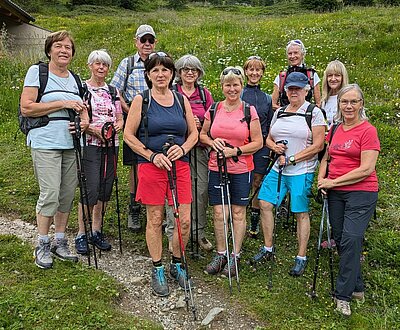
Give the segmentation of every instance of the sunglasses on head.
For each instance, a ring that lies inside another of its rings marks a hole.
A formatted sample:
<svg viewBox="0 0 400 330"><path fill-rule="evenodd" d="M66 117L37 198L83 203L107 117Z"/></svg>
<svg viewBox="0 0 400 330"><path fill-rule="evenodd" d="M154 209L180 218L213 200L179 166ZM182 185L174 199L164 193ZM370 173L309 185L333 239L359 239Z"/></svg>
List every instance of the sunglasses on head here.
<svg viewBox="0 0 400 330"><path fill-rule="evenodd" d="M154 44L155 42L155 38L152 36L141 36L143 37L139 37L141 38L139 39L142 44L144 44L148 41L150 44Z"/></svg>
<svg viewBox="0 0 400 330"><path fill-rule="evenodd" d="M228 74L230 73L228 72L231 72L236 75L241 76L242 74L240 70L236 68L226 68L228 69L224 69L222 73L224 76Z"/></svg>
<svg viewBox="0 0 400 330"><path fill-rule="evenodd" d="M251 56L246 60L258 60L262 61L262 58L259 56Z"/></svg>
<svg viewBox="0 0 400 330"><path fill-rule="evenodd" d="M153 58L154 56L163 57L169 57L168 54L165 53L165 52L159 51L161 52L156 52L152 53L149 55L149 59Z"/></svg>
<svg viewBox="0 0 400 330"><path fill-rule="evenodd" d="M302 41L297 39L296 40L292 40L287 43L288 46L290 44L293 43L300 45L300 46L303 45Z"/></svg>

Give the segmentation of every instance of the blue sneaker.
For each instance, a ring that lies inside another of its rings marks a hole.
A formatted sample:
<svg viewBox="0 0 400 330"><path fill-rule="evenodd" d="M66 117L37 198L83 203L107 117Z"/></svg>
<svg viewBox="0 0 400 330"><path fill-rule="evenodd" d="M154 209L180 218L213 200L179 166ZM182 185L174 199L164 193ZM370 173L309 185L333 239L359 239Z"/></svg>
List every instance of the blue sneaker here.
<svg viewBox="0 0 400 330"><path fill-rule="evenodd" d="M169 295L170 293L168 286L167 281L165 274L165 270L164 266L159 266L161 267L154 267L152 268L151 281L151 286L154 294L158 296L164 297Z"/></svg>
<svg viewBox="0 0 400 330"><path fill-rule="evenodd" d="M299 276L303 275L304 272L307 264L307 258L306 260L302 260L296 257L294 267L289 271L289 275L296 277Z"/></svg>
<svg viewBox="0 0 400 330"><path fill-rule="evenodd" d="M185 281L187 286L188 283L186 282L189 280L190 285L193 289L193 284L191 279L187 279L187 274L181 263L171 263L170 266L170 273L171 277L177 281L182 289L185 289Z"/></svg>
<svg viewBox="0 0 400 330"><path fill-rule="evenodd" d="M260 246L259 252L250 260L250 264L254 266L258 264L261 264L267 261L273 260L273 253L269 251L266 250L264 246L262 246L261 248Z"/></svg>
<svg viewBox="0 0 400 330"><path fill-rule="evenodd" d="M85 234L78 236L75 239L75 244L76 252L79 254L83 255L87 255L88 253L88 251L87 238Z"/></svg>

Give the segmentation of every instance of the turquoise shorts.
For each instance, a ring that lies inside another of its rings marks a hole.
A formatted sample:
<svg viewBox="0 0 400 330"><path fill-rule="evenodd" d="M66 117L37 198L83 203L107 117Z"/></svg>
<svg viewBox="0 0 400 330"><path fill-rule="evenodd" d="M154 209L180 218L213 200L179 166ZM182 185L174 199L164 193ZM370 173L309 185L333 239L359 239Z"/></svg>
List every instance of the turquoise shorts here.
<svg viewBox="0 0 400 330"><path fill-rule="evenodd" d="M258 199L271 203L275 206L280 205L287 192L290 192L291 210L294 213L309 212L309 197L311 194L311 189L314 177L314 173L309 173L292 176L282 175L281 180L281 184L279 196L278 195L278 172L273 169L264 179L258 195Z"/></svg>

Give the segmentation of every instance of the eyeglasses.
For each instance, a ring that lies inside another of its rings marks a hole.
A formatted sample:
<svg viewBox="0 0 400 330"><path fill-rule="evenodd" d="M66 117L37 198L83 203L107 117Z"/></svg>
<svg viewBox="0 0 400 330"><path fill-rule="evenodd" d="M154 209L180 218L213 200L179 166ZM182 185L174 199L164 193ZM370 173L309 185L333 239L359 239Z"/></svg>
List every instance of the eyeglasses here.
<svg viewBox="0 0 400 330"><path fill-rule="evenodd" d="M143 37L139 37L141 38L139 39L142 44L144 44L148 41L150 44L154 44L155 42L155 38L151 36L141 36Z"/></svg>
<svg viewBox="0 0 400 330"><path fill-rule="evenodd" d="M347 106L349 103L352 107L353 106L357 105L361 100L362 102L362 99L344 100L341 100L343 99L339 100L340 105L343 106Z"/></svg>
<svg viewBox="0 0 400 330"><path fill-rule="evenodd" d="M160 51L161 52L156 52L152 53L149 55L149 59L153 58L154 56L163 57L169 57L169 55L164 52Z"/></svg>
<svg viewBox="0 0 400 330"><path fill-rule="evenodd" d="M262 58L259 56L251 56L246 60L258 60L262 61Z"/></svg>
<svg viewBox="0 0 400 330"><path fill-rule="evenodd" d="M242 76L242 74L240 70L235 68L226 68L228 69L224 69L222 73L224 76L228 74L230 73L228 72L231 72L236 75L241 76Z"/></svg>
<svg viewBox="0 0 400 330"><path fill-rule="evenodd" d="M189 71L193 73L197 73L199 71L195 68L191 68L185 67L181 69L184 73L189 73Z"/></svg>
<svg viewBox="0 0 400 330"><path fill-rule="evenodd" d="M287 45L292 44L290 43L294 43L302 46L303 44L301 40L297 39L293 40L292 40L287 43Z"/></svg>

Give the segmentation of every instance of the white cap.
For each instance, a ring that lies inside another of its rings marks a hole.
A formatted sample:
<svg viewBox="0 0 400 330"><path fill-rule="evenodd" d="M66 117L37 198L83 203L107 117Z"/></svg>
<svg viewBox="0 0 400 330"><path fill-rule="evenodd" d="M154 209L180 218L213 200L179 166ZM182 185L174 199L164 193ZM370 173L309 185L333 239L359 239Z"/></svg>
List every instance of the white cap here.
<svg viewBox="0 0 400 330"><path fill-rule="evenodd" d="M149 25L143 24L145 25L140 25L136 32L136 38L140 38L145 35L148 34L152 35L155 39L156 35L152 27Z"/></svg>

